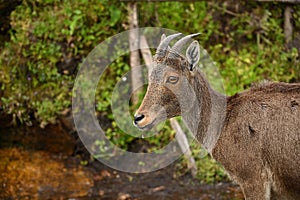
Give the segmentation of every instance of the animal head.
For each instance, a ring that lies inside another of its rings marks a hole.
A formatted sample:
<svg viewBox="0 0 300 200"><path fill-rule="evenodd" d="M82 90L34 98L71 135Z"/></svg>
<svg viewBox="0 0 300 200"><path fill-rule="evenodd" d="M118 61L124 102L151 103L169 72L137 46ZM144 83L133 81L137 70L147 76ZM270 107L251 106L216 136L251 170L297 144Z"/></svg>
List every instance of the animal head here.
<svg viewBox="0 0 300 200"><path fill-rule="evenodd" d="M154 63L152 71L149 77L149 83L146 94L141 105L134 115L134 125L143 130L148 130L160 122L166 119L181 115L184 112L188 112L192 109L192 105L196 98L193 85L195 74L200 57L200 47L198 41L193 41L186 50L186 56L179 54L186 44L190 41L192 37L199 34L195 34L189 35L182 38L174 44L172 48L169 46L170 42L182 33L177 34L174 34L167 37L163 34L161 40L154 57Z"/></svg>

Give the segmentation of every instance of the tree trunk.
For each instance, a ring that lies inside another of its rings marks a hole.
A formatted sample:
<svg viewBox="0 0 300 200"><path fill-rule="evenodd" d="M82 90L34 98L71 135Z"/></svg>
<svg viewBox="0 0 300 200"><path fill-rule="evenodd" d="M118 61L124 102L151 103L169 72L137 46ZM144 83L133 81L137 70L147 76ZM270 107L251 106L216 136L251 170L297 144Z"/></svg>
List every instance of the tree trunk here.
<svg viewBox="0 0 300 200"><path fill-rule="evenodd" d="M130 65L132 69L135 67L140 65L140 57L138 48L139 46L139 32L137 28L138 28L138 20L137 3L135 2L129 2L128 5L129 20L130 26L129 38L130 56ZM131 100L134 105L136 105L139 101L138 97L139 89L134 87L139 84L138 83L142 82L142 75L140 72L139 74L137 70L131 70L131 78L132 88L134 92Z"/></svg>
<svg viewBox="0 0 300 200"><path fill-rule="evenodd" d="M141 35L140 38L140 48L142 55L143 58L147 67L148 71L148 75L150 75L152 71L152 63L153 63L151 51L150 52L149 46L146 39L144 35Z"/></svg>
<svg viewBox="0 0 300 200"><path fill-rule="evenodd" d="M285 40L286 44L292 40L293 34L293 26L291 21L292 19L292 8L290 6L286 6L284 13L284 30Z"/></svg>

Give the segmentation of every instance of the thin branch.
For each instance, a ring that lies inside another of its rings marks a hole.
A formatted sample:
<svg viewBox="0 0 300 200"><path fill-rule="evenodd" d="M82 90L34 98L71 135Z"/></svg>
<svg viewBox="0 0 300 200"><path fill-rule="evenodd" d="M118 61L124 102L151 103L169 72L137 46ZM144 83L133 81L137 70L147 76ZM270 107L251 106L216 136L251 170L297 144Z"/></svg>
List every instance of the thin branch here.
<svg viewBox="0 0 300 200"><path fill-rule="evenodd" d="M172 118L173 119L170 119L171 126L176 132L176 133L175 137L181 149L188 161L187 163L188 165L188 169L190 169L193 177L195 177L197 173L197 169L195 161L192 155L191 151L189 147L188 141L185 134L179 124L178 121Z"/></svg>

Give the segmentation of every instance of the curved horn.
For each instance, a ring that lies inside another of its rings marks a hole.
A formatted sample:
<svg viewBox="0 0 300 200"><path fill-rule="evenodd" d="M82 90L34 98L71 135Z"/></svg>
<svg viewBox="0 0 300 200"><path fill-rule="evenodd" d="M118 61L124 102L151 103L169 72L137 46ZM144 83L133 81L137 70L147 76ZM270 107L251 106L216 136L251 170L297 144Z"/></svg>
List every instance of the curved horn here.
<svg viewBox="0 0 300 200"><path fill-rule="evenodd" d="M164 35L163 37L162 35L162 39L164 40L162 40L157 49L156 53L161 52L167 50L168 46L171 41L172 40L182 34L183 33L176 33L178 34L174 34L170 35L167 37L163 39Z"/></svg>
<svg viewBox="0 0 300 200"><path fill-rule="evenodd" d="M183 47L187 42L191 38L200 34L201 33L197 33L189 35L188 35L182 38L178 41L176 42L172 48L173 51L180 53L180 52Z"/></svg>

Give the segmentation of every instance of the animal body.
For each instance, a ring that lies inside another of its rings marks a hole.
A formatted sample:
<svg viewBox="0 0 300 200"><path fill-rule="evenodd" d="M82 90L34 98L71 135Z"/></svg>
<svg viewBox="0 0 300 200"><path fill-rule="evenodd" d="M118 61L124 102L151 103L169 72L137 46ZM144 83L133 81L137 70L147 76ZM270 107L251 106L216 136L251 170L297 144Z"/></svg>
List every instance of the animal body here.
<svg viewBox="0 0 300 200"><path fill-rule="evenodd" d="M269 82L261 83L241 93L228 97L213 90L210 85L197 66L200 59L200 49L198 41L193 41L186 50L186 56L181 55L180 51L194 35L185 36L175 43L173 47L169 47L169 42L181 34L174 34L167 37L163 35L154 57L154 66L149 78L148 89L141 105L134 115L134 123L140 130L148 130L163 120L181 115L189 128L195 135L197 139L219 163L223 165L229 176L240 185L246 199L264 200L271 199L300 199L300 84L293 84Z"/></svg>

